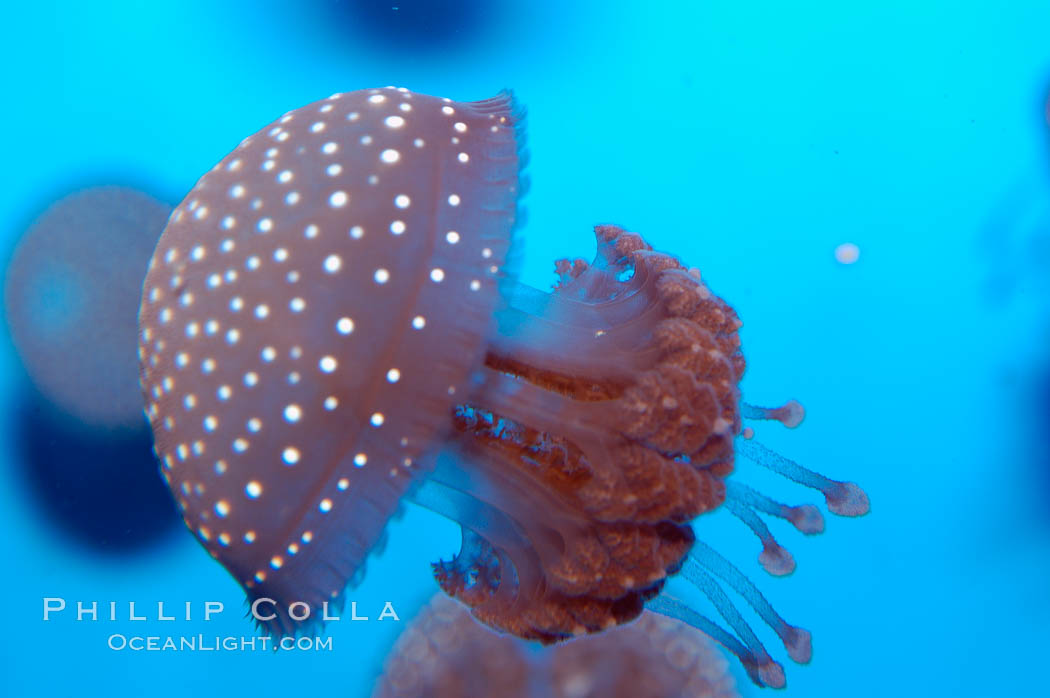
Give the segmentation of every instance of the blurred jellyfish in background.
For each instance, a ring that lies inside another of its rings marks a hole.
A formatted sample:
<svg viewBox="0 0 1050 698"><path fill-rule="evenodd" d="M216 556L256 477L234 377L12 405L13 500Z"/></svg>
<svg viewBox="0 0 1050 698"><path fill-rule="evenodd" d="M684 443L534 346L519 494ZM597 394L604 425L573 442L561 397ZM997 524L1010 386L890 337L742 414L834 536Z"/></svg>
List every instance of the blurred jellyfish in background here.
<svg viewBox="0 0 1050 698"><path fill-rule="evenodd" d="M441 595L435 596L397 641L376 684L372 698L488 696L492 698L704 698L739 696L725 660L703 634L679 622L655 614L645 613L636 622L600 634L541 649L508 636L497 635L475 621L461 605Z"/></svg>
<svg viewBox="0 0 1050 698"><path fill-rule="evenodd" d="M52 204L26 231L12 253L4 281L4 313L10 337L25 370L24 381L8 408L20 454L19 467L37 506L62 533L90 548L114 552L133 551L171 531L177 518L156 469L149 430L142 413L136 358L137 308L145 267L172 207L131 188L112 186L80 190Z"/></svg>
<svg viewBox="0 0 1050 698"><path fill-rule="evenodd" d="M325 26L341 33L346 42L346 29L351 29L351 38L356 43L365 43L373 52L404 55L406 51L416 54L428 54L438 56L467 49L480 38L495 30L493 26L504 12L503 0L393 0L389 2L375 2L371 0L348 0L344 2L327 3L331 20Z"/></svg>
<svg viewBox="0 0 1050 698"><path fill-rule="evenodd" d="M979 252L987 260L988 274L985 283L985 298L995 309L1011 339L999 374L1000 382L1017 414L1014 439L1020 452L1012 456L1024 463L1033 463L1036 470L1034 476L1040 485L1038 489L1027 488L1024 492L1037 493L1029 506L1039 510L1045 525L1050 525L1050 512L1044 503L1050 488L1050 381L1050 102L1048 89L1043 92L1037 110L1045 144L1036 154L1035 163L1020 174L988 216L981 233Z"/></svg>

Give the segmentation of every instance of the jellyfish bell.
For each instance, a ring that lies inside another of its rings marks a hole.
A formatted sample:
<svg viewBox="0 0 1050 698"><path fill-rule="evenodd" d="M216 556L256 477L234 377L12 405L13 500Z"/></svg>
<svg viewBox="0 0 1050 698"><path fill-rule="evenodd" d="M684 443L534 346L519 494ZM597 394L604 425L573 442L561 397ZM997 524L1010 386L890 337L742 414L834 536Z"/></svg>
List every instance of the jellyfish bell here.
<svg viewBox="0 0 1050 698"><path fill-rule="evenodd" d="M472 618L461 605L442 595L435 596L402 632L384 663L384 669L373 690L373 698L488 696L492 698L598 698L604 696L645 696L649 698L732 698L739 695L725 659L704 635L681 623L653 613L645 613L635 622L606 632L536 650L513 636L496 636Z"/></svg>
<svg viewBox="0 0 1050 698"><path fill-rule="evenodd" d="M297 600L313 606L340 596L349 579L358 572L409 487L426 472L429 454L451 428L450 415L481 359L498 297L497 284L516 216L521 115L509 93L469 104L389 88L339 94L289 113L245 141L200 180L174 212L157 247L144 284L140 317L141 379L163 471L190 528L254 598L273 598L280 610ZM293 633L301 626L281 610L267 627L275 633Z"/></svg>
<svg viewBox="0 0 1050 698"><path fill-rule="evenodd" d="M115 186L85 188L54 202L20 239L5 274L4 299L6 319L15 348L36 388L53 404L90 427L137 428L142 424L142 405L137 379L134 339L137 332L136 312L140 294L141 276L172 207L132 188Z"/></svg>
<svg viewBox="0 0 1050 698"><path fill-rule="evenodd" d="M675 257L653 251L640 236L613 225L597 226L595 262L561 260L553 293L528 288L504 272L522 184L523 115L508 94L466 104L388 88L347 93L295 110L246 140L201 180L175 211L155 252L144 286L140 320L141 378L163 471L192 532L254 598L274 599L278 607L336 599L362 567L400 501L408 498L461 524L464 542L456 558L433 565L437 583L485 624L520 637L551 643L629 623L648 607L701 628L736 654L757 684L783 686L784 676L721 586L731 587L778 634L794 661L809 661L809 633L782 620L749 579L694 534L693 520L724 505L754 531L762 544L761 563L773 574L788 574L795 563L764 525L759 513L785 518L804 534L823 530L823 518L813 506L784 506L731 479L737 453L824 493L831 512L851 516L867 512L867 499L857 486L821 477L747 439L743 420L766 419L797 427L804 413L798 402L768 409L742 403L738 385L745 369L735 312ZM729 631L663 593L665 581L679 573L711 598ZM280 612L266 627L275 634L294 634L306 626Z"/></svg>

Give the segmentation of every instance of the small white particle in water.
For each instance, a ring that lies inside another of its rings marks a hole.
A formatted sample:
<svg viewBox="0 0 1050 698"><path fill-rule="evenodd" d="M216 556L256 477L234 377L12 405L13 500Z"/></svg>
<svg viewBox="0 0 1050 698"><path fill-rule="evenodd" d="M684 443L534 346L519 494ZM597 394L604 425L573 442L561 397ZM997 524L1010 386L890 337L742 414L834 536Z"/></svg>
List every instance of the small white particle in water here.
<svg viewBox="0 0 1050 698"><path fill-rule="evenodd" d="M836 261L844 265L850 265L856 263L859 259L860 251L859 246L854 243L844 243L837 246L834 253Z"/></svg>

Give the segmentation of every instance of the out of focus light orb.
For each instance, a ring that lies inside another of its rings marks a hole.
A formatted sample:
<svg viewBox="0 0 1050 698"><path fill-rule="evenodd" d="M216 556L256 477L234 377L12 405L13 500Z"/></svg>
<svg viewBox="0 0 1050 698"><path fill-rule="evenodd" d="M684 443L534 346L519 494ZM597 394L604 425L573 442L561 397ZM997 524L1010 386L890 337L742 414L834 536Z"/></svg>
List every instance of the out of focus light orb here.
<svg viewBox="0 0 1050 698"><path fill-rule="evenodd" d="M15 347L31 380L43 395L65 411L88 424L109 427L134 427L144 422L137 370L137 313L143 279L151 254L172 207L140 192L123 187L102 187L83 190L59 200L34 222L15 248L4 282L4 305L8 327Z"/></svg>

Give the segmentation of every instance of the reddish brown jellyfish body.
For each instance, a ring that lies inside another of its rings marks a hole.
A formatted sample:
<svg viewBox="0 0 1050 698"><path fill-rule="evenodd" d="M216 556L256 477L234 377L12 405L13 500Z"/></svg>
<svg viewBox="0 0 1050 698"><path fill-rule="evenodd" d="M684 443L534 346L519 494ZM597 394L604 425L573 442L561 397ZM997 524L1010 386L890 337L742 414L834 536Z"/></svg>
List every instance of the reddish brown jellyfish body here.
<svg viewBox="0 0 1050 698"><path fill-rule="evenodd" d="M144 287L141 322L142 381L164 473L192 531L253 598L275 601L271 632L294 634L308 625L280 609L339 598L405 497L460 523L464 547L453 560L433 566L439 585L494 629L547 643L598 632L635 620L646 606L699 627L735 653L758 684L783 686L784 676L720 586L731 587L777 632L793 660L809 661L809 633L784 622L746 577L694 534L693 520L724 505L760 537L762 565L773 574L789 574L795 563L767 529L758 512L787 519L805 534L822 531L824 521L814 506L784 506L730 479L737 453L823 492L832 512L854 517L868 510L860 488L824 478L750 441L743 419L771 419L796 427L804 413L796 402L771 410L742 404L738 384L745 368L735 312L676 258L654 251L637 235L613 225L598 226L595 262L561 260L552 294L520 285L504 271L521 185L522 114L507 94L484 102L459 103L388 88L341 94L290 113L244 142L200 181L174 213L154 256ZM661 593L667 577L680 572L711 599L732 633Z"/></svg>
<svg viewBox="0 0 1050 698"><path fill-rule="evenodd" d="M739 695L725 660L703 634L675 620L645 612L635 623L538 650L510 636L496 636L472 619L459 604L439 595L426 606L401 635L388 657L372 696L378 698L487 696L491 698L714 698L733 698Z"/></svg>
<svg viewBox="0 0 1050 698"><path fill-rule="evenodd" d="M193 533L254 597L276 600L272 631L291 634L298 625L287 613L288 603L303 602L320 614L321 603L339 598L349 579L357 573L408 489L426 471L426 458L450 429L450 416L484 350L498 296L497 282L515 219L518 191L518 114L508 93L483 102L461 103L390 88L340 94L291 112L246 140L201 179L173 213L154 254L143 288L140 346L142 384L163 472Z"/></svg>

